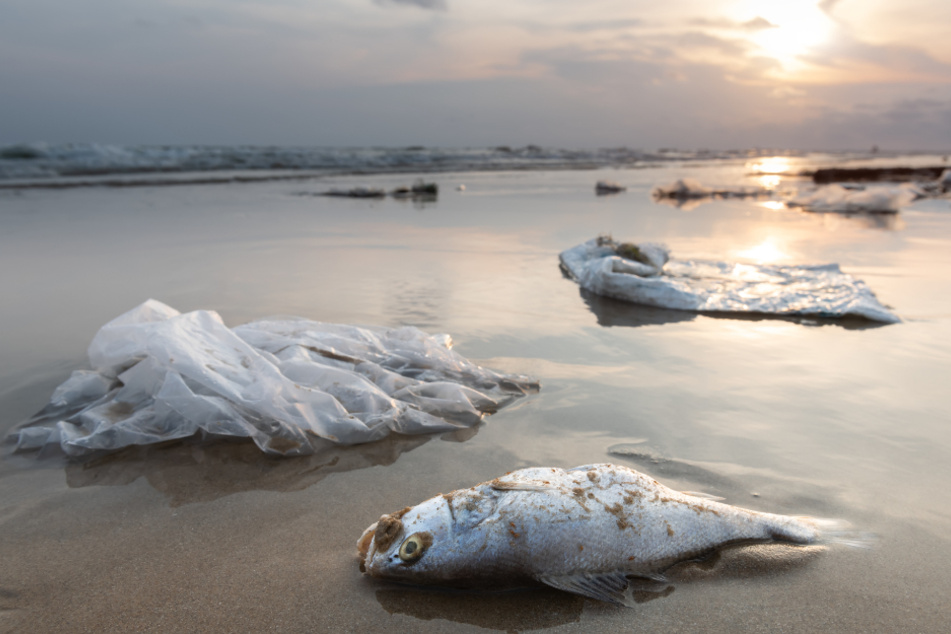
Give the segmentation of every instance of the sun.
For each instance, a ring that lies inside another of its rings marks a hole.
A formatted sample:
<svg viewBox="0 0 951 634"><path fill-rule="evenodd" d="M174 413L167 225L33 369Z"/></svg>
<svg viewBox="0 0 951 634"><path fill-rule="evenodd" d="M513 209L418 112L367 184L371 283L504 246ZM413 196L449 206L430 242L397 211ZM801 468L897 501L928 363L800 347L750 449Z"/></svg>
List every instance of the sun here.
<svg viewBox="0 0 951 634"><path fill-rule="evenodd" d="M752 35L750 39L760 50L763 55L776 59L789 71L800 63L797 58L828 39L832 32L835 23L820 9L816 0L748 0L742 4L741 10L748 21L758 17L767 21L771 26L757 29Z"/></svg>

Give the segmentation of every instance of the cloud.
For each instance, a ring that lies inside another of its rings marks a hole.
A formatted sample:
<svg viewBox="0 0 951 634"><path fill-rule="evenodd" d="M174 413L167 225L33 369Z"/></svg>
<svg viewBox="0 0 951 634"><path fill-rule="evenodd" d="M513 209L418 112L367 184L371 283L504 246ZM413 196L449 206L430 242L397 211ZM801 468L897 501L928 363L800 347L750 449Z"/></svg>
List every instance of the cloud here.
<svg viewBox="0 0 951 634"><path fill-rule="evenodd" d="M759 15L758 16L748 21L741 24L742 27L747 30L754 31L774 28L778 27Z"/></svg>
<svg viewBox="0 0 951 634"><path fill-rule="evenodd" d="M800 56L803 60L820 67L844 69L858 65L870 67L877 70L880 74L887 70L893 79L898 78L907 81L926 79L946 81L951 80L951 65L936 58L924 50L908 45L886 44L870 44L848 36L842 36L828 44L817 48L811 54Z"/></svg>
<svg viewBox="0 0 951 634"><path fill-rule="evenodd" d="M394 4L396 5L409 6L414 6L423 9L444 11L448 9L447 0L373 0L375 4L383 6Z"/></svg>
<svg viewBox="0 0 951 634"><path fill-rule="evenodd" d="M912 39L886 45L868 43L866 32L845 30L812 57L814 76L784 74L777 61L760 53L750 37L771 25L765 20L693 19L682 12L594 12L568 0L553 3L558 10L482 4L463 20L444 13L453 0L374 0L377 10L366 0L328 0L320 6L293 0L200 3L201 8L151 0L131 15L112 10L120 0L90 0L99 10L65 4L55 16L57 28L49 28L49 0L34 0L32 12L0 25L0 79L5 99L0 100L0 120L17 121L16 129L0 130L0 136L21 140L181 143L255 143L487 145L532 143L568 147L608 145L697 147L788 146L824 149L859 147L951 147L951 65Z"/></svg>
<svg viewBox="0 0 951 634"><path fill-rule="evenodd" d="M828 15L832 15L831 14L836 4L840 3L840 0L821 0L818 4L819 8Z"/></svg>
<svg viewBox="0 0 951 634"><path fill-rule="evenodd" d="M519 57L522 64L533 65L540 65L546 68L556 77L588 87L597 87L605 91L613 91L616 81L631 85L639 85L659 81L665 77L665 69L663 64L650 61L636 60L629 53L606 49L590 50L575 46L563 46L544 49L528 50Z"/></svg>
<svg viewBox="0 0 951 634"><path fill-rule="evenodd" d="M688 26L695 27L704 27L718 29L736 29L740 26L737 22L724 18L717 18L695 17L686 20L685 22Z"/></svg>
<svg viewBox="0 0 951 634"><path fill-rule="evenodd" d="M745 22L738 22L725 18L711 18L697 17L687 20L686 24L693 27L701 27L722 30L754 31L772 28L776 28L776 26L761 16L758 16Z"/></svg>
<svg viewBox="0 0 951 634"><path fill-rule="evenodd" d="M680 35L676 37L676 42L678 47L686 49L700 49L713 50L729 57L740 57L746 54L750 47L747 42L740 40L729 40L710 35L706 33L695 31L691 31Z"/></svg>
<svg viewBox="0 0 951 634"><path fill-rule="evenodd" d="M809 105L804 107L805 115L797 120L784 120L781 116L761 125L748 128L747 133L767 144L808 149L861 149L876 145L887 149L947 151L951 146L951 88L926 84L910 84L899 86L884 84L847 85L811 87L807 92Z"/></svg>
<svg viewBox="0 0 951 634"><path fill-rule="evenodd" d="M608 30L615 31L619 31L645 26L645 21L635 18L634 19L618 20L606 20L596 21L578 22L565 27L565 30L581 33L587 32Z"/></svg>

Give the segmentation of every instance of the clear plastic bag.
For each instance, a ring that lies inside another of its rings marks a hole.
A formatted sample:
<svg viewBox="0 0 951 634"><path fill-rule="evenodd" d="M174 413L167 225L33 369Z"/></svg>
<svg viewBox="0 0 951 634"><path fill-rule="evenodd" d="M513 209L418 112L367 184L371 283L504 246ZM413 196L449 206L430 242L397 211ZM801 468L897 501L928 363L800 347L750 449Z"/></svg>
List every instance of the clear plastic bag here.
<svg viewBox="0 0 951 634"><path fill-rule="evenodd" d="M477 366L451 350L448 335L429 335L411 326L394 329L328 324L301 319L265 319L229 329L214 311L198 311L182 314L157 300L150 300L101 327L88 349L92 370L77 371L55 391L49 405L14 434L18 451L57 447L70 456L199 435L249 437L265 452L283 455L308 455L327 443L354 444L377 440L392 432L415 434L448 431L471 426L517 397L538 390L538 382L527 376L502 374Z"/></svg>

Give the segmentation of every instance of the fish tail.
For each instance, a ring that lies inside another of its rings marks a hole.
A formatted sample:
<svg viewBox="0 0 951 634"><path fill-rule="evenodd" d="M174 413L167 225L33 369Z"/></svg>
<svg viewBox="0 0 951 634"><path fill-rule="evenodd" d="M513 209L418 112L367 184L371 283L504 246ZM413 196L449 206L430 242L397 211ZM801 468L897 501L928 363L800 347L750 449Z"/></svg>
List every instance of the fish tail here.
<svg viewBox="0 0 951 634"><path fill-rule="evenodd" d="M814 518L767 514L764 514L766 518L765 528L768 536L774 540L804 545L818 543L821 539L822 529L815 523Z"/></svg>
<svg viewBox="0 0 951 634"><path fill-rule="evenodd" d="M813 539L799 543L825 544L832 545L841 545L856 548L871 548L876 541L875 535L869 532L858 530L845 520L804 516L798 516L791 519L810 529L814 535Z"/></svg>

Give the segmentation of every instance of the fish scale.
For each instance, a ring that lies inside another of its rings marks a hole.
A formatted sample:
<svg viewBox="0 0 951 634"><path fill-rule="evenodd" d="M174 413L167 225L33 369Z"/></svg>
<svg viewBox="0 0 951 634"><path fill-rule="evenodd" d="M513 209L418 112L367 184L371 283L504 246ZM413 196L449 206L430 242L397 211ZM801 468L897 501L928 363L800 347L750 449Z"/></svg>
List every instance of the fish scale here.
<svg viewBox="0 0 951 634"><path fill-rule="evenodd" d="M358 544L365 571L371 576L427 584L438 583L459 585L513 583L531 580L608 602L628 604L627 592L634 577L664 583L663 571L676 563L701 557L717 549L734 543L779 541L810 545L821 539L816 521L749 510L671 489L628 467L596 463L570 469L532 468L516 471L474 487L436 496L418 505L384 517L365 531Z"/></svg>

